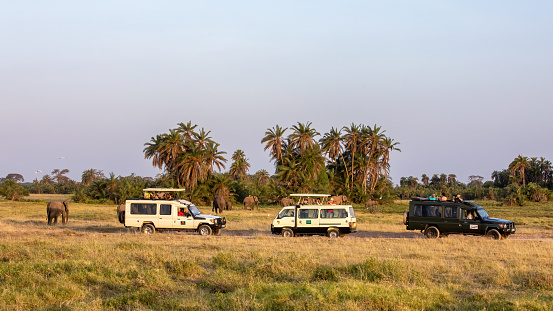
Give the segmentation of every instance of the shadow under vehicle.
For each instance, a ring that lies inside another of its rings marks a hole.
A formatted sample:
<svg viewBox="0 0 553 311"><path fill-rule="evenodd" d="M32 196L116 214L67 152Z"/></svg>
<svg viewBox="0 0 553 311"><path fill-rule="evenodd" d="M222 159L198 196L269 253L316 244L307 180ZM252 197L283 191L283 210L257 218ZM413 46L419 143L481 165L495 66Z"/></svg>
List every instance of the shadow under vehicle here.
<svg viewBox="0 0 553 311"><path fill-rule="evenodd" d="M456 202L450 201L441 201L431 200L424 198L412 198L409 204L409 210L404 213L403 221L407 230L420 230L427 238L435 238L452 234L475 235L486 236L498 240L507 237L517 231L514 222L490 217L484 208L469 201Z"/></svg>

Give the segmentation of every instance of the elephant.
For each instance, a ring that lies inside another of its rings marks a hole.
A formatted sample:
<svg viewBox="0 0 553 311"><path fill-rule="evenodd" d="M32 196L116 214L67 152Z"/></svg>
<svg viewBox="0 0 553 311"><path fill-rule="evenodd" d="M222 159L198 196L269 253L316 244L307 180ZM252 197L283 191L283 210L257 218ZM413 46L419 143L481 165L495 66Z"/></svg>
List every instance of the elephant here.
<svg viewBox="0 0 553 311"><path fill-rule="evenodd" d="M370 213L373 213L377 211L378 209L378 201L373 200L369 200L365 202L365 208L369 210Z"/></svg>
<svg viewBox="0 0 553 311"><path fill-rule="evenodd" d="M243 203L244 205L244 209L249 208L253 209L252 210L256 207L258 207L258 197L256 196L249 196L245 198Z"/></svg>
<svg viewBox="0 0 553 311"><path fill-rule="evenodd" d="M223 210L226 209L227 205L226 201L223 197L219 196L215 196L213 200L213 204L212 211L216 213L216 214L221 213L222 213Z"/></svg>
<svg viewBox="0 0 553 311"><path fill-rule="evenodd" d="M68 203L64 201L62 202L56 201L52 201L47 204L47 213L48 225L52 225L52 221L53 219L53 223L57 225L57 220L60 215L62 216L62 222L63 224L67 223L68 219L68 215L69 211L68 207Z"/></svg>
<svg viewBox="0 0 553 311"><path fill-rule="evenodd" d="M117 208L117 213L119 222L123 224L125 221L125 204L120 204Z"/></svg>
<svg viewBox="0 0 553 311"><path fill-rule="evenodd" d="M290 206L294 206L296 202L293 199L289 198L282 198L280 201L281 207Z"/></svg>
<svg viewBox="0 0 553 311"><path fill-rule="evenodd" d="M226 202L226 210L231 211L232 211L232 202L229 200L225 200Z"/></svg>

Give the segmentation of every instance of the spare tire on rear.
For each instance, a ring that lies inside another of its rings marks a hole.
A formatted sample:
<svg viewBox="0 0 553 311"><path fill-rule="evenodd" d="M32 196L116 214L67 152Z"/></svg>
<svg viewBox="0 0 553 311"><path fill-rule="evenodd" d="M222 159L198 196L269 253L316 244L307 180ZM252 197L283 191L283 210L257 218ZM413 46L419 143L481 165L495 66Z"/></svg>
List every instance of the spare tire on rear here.
<svg viewBox="0 0 553 311"><path fill-rule="evenodd" d="M125 211L120 211L118 214L118 218L120 223L124 224L125 222Z"/></svg>
<svg viewBox="0 0 553 311"><path fill-rule="evenodd" d="M404 225L407 225L408 221L408 213L409 213L407 210L405 213L404 211L403 217L403 221Z"/></svg>

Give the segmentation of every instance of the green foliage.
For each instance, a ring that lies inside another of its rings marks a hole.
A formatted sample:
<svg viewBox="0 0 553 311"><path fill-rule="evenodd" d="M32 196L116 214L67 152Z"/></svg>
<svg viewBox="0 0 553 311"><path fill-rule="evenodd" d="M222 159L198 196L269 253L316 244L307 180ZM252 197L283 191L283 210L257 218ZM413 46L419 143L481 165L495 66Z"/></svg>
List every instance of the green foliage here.
<svg viewBox="0 0 553 311"><path fill-rule="evenodd" d="M19 184L13 179L7 179L1 184L0 185L0 194L10 200L19 200L22 196L26 196L30 194L29 193L24 187Z"/></svg>

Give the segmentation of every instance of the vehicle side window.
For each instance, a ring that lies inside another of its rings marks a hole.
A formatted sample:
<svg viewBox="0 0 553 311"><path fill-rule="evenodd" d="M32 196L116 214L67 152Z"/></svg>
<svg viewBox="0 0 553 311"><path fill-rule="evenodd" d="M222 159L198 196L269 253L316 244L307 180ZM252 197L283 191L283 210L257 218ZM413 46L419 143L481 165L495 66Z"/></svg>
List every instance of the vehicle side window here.
<svg viewBox="0 0 553 311"><path fill-rule="evenodd" d="M422 216L425 217L441 217L440 208L439 206L422 206Z"/></svg>
<svg viewBox="0 0 553 311"><path fill-rule="evenodd" d="M148 215L156 215L157 211L157 206L156 204L136 203L131 203L131 214Z"/></svg>
<svg viewBox="0 0 553 311"><path fill-rule="evenodd" d="M347 213L345 209L321 209L321 218L347 218Z"/></svg>
<svg viewBox="0 0 553 311"><path fill-rule="evenodd" d="M171 215L171 205L169 204L161 204L160 207L160 215Z"/></svg>
<svg viewBox="0 0 553 311"><path fill-rule="evenodd" d="M452 206L447 206L445 207L444 208L444 217L449 218L458 218L458 209L456 206L450 207Z"/></svg>
<svg viewBox="0 0 553 311"><path fill-rule="evenodd" d="M302 219L314 219L318 218L318 209L301 209L299 213L299 218Z"/></svg>
<svg viewBox="0 0 553 311"><path fill-rule="evenodd" d="M418 217L422 216L422 210L421 205L415 205L414 208L413 216L420 216Z"/></svg>

